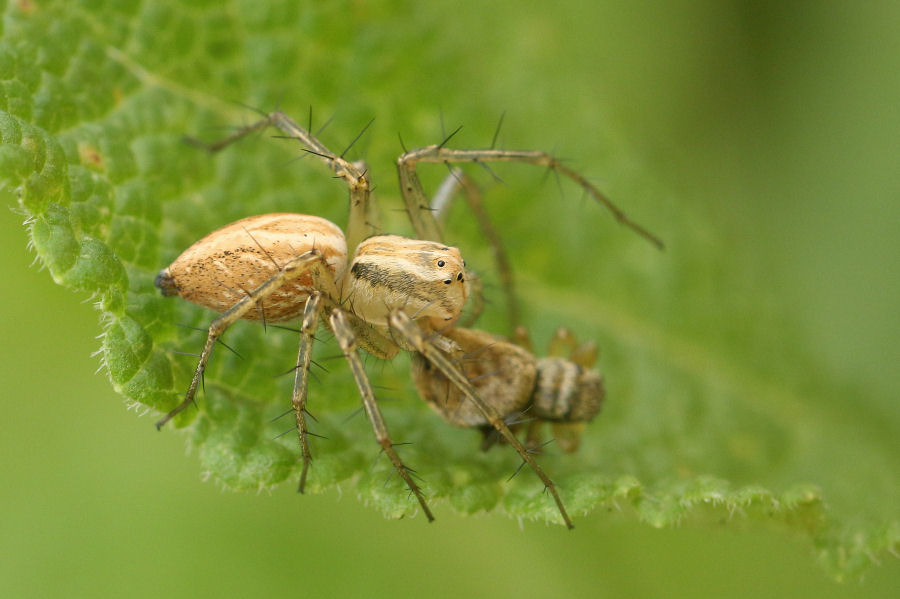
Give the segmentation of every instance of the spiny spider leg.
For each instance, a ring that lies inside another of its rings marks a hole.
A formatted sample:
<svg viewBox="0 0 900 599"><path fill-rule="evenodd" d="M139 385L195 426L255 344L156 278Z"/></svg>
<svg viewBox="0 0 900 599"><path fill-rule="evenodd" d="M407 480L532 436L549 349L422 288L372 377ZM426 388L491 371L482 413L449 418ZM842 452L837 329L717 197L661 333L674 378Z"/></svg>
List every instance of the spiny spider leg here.
<svg viewBox="0 0 900 599"><path fill-rule="evenodd" d="M491 246L506 302L506 306L511 332L521 325L521 312L516 294L513 273L505 248L498 232L491 221L484 203L482 191L474 180L460 168L453 168L448 176L438 189L431 204L433 213L441 230L456 192L461 191L483 234ZM471 326L483 310L483 297L481 293L481 279L477 278L478 287L472 290L473 301L482 300L481 303L473 306L471 315L464 321L460 322L458 326L464 327ZM469 272L470 286L473 286L473 273ZM417 231L417 235L425 232Z"/></svg>
<svg viewBox="0 0 900 599"><path fill-rule="evenodd" d="M310 295L306 304L302 320L297 365L292 396L292 404L296 419L297 432L299 437L303 462L298 491L303 494L311 458L306 419L306 407L311 357L314 338L318 325L322 303L322 294L315 292Z"/></svg>
<svg viewBox="0 0 900 599"><path fill-rule="evenodd" d="M336 307L332 312L330 318L331 327L340 346L349 363L358 388L362 397L364 406L377 439L383 450L390 460L398 473L416 497L429 521L433 521L434 517L427 504L420 488L410 476L410 472L404 464L395 450L382 415L375 398L374 392L356 348L356 339L343 311Z"/></svg>
<svg viewBox="0 0 900 599"><path fill-rule="evenodd" d="M259 121L239 129L230 136L219 141L207 144L193 138L186 138L190 143L211 152L216 152L252 133L270 127L275 127L287 136L298 140L305 146L308 152L320 158L336 175L348 184L350 195L350 211L346 233L349 254L352 255L359 242L380 229L379 216L375 202L371 195L370 181L363 164L351 162L335 154L306 129L299 125L283 112L275 111Z"/></svg>
<svg viewBox="0 0 900 599"><path fill-rule="evenodd" d="M663 242L656 236L632 220L619 208L582 175L561 163L559 159L550 154L540 151L517 151L488 149L476 150L463 150L446 148L439 145L433 145L407 152L397 159L398 173L401 190L409 216L419 237L423 239L441 240L441 234L430 204L416 172L417 162L438 163L447 163L522 162L547 167L567 177L579 185L597 201L606 207L620 223L628 227L661 249L665 248Z"/></svg>
<svg viewBox="0 0 900 599"><path fill-rule="evenodd" d="M484 311L486 303L483 287L483 281L480 275L476 272L472 270L467 270L467 279L469 288L468 313L461 317L456 326L468 327L478 320Z"/></svg>
<svg viewBox="0 0 900 599"><path fill-rule="evenodd" d="M285 264L265 282L250 291L242 298L212 321L208 329L207 339L199 359L193 378L182 402L156 423L158 430L175 416L188 407L192 402L217 339L235 322L280 288L287 282L291 281L312 270L323 269L327 272L327 267L323 264L321 254L318 250L311 250L296 257Z"/></svg>
<svg viewBox="0 0 900 599"><path fill-rule="evenodd" d="M467 399L473 402L488 421L519 454L538 476L552 496L567 527L571 529L573 525L553 481L547 476L529 452L512 432L496 410L479 396L477 391L462 372L455 366L449 358L427 339L422 329L401 310L391 311L390 323L417 352L422 355L446 376L449 381L465 395Z"/></svg>

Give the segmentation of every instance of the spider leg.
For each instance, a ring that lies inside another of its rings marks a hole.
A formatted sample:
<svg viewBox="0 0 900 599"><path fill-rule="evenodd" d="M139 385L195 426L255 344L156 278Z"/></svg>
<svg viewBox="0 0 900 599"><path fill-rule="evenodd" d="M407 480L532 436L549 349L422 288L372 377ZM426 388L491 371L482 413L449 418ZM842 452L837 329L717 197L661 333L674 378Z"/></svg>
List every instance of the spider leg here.
<svg viewBox="0 0 900 599"><path fill-rule="evenodd" d="M478 273L468 269L466 272L469 291L468 305L469 309L468 313L462 316L455 326L466 328L471 327L478 319L484 311L485 305L485 299L483 287L483 281L481 277Z"/></svg>
<svg viewBox="0 0 900 599"><path fill-rule="evenodd" d="M454 168L441 183L433 195L430 207L438 226L439 230L443 231L454 199L461 186L460 178L463 173L462 169Z"/></svg>
<svg viewBox="0 0 900 599"><path fill-rule="evenodd" d="M523 348L530 353L534 354L534 347L527 329L523 326L519 326L515 328L511 337L511 341L517 345Z"/></svg>
<svg viewBox="0 0 900 599"><path fill-rule="evenodd" d="M420 504L428 520L433 521L434 517L427 504L423 493L410 474L410 470L405 466L397 453L391 440L384 420L375 398L374 392L356 348L356 338L343 311L336 307L330 314L330 324L341 349L348 361L362 398L363 403L378 442L398 473L405 482Z"/></svg>
<svg viewBox="0 0 900 599"><path fill-rule="evenodd" d="M483 199L483 193L474 180L461 169L453 168L436 193L431 205L431 211L438 224L438 229L442 230L451 203L456 192L460 191L476 219L484 237L490 243L505 298L511 332L520 325L521 311L516 294L512 268L502 241L487 212ZM458 326L469 327L483 310L483 298L479 279L477 283L479 288L470 290L476 300L473 306L473 315ZM419 230L415 232L420 236L427 233L427 229ZM473 287L472 275L469 274L470 287ZM439 242L444 239L434 239Z"/></svg>
<svg viewBox="0 0 900 599"><path fill-rule="evenodd" d="M210 152L216 152L252 133L270 127L275 127L288 137L298 140L310 154L316 156L330 168L336 177L343 179L349 187L350 197L350 211L346 233L349 255L353 254L359 242L380 229L380 225L377 221L378 214L371 193L371 184L364 166L360 163L351 162L333 152L303 127L299 125L283 112L276 111L269 114L259 121L239 129L224 139L210 143L204 143L188 137L189 142Z"/></svg>
<svg viewBox="0 0 900 599"><path fill-rule="evenodd" d="M301 449L303 463L298 490L300 494L304 492L307 475L311 459L307 430L306 411L309 371L314 337L321 312L322 298L321 293L312 293L307 301L302 321L298 358L292 397L292 404L296 419L296 423Z"/></svg>
<svg viewBox="0 0 900 599"><path fill-rule="evenodd" d="M437 145L432 145L427 147L407 152L398 158L397 163L401 190L409 216L417 233L425 239L439 240L441 235L438 224L417 174L416 169L419 162L448 164L453 163L522 162L547 167L570 179L580 186L598 202L609 210L618 222L628 227L661 249L665 248L663 242L656 236L632 220L597 188L581 174L565 165L553 155L539 151L518 151L487 149L478 150L452 149Z"/></svg>
<svg viewBox="0 0 900 599"><path fill-rule="evenodd" d="M489 404L484 401L466 377L445 354L440 351L426 336L420 327L401 310L391 312L390 325L397 330L404 339L447 377L469 400L473 402L488 421L519 454L523 461L528 464L541 480L554 499L564 522L569 529L574 528L553 481L547 476L529 452L511 431L499 413Z"/></svg>
<svg viewBox="0 0 900 599"><path fill-rule="evenodd" d="M218 338L235 322L258 305L287 282L295 279L307 272L319 273L328 269L319 250L313 249L294 258L285 264L265 282L250 291L230 308L213 320L208 329L208 336L201 354L190 385L182 402L156 423L157 430L159 429L193 402L197 389L201 381L209 359ZM328 292L337 296L332 282Z"/></svg>

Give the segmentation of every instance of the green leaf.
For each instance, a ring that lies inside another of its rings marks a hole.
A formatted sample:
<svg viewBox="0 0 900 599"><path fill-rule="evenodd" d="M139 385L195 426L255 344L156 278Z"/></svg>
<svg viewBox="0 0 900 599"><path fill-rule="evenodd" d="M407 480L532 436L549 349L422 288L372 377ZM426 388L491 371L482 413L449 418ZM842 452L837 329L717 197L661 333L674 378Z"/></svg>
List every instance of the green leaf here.
<svg viewBox="0 0 900 599"><path fill-rule="evenodd" d="M467 128L452 141L456 147L488 146L503 103L517 97L500 141L505 147L547 148L564 137L560 155L573 158L586 175L603 174L616 201L670 244L665 254L611 221L600 207L578 200L579 192L562 181L560 189L526 166L498 168L503 187L476 168L511 252L533 337L544 341L563 324L598 342L608 390L605 412L591 425L578 455L563 455L552 447L541 459L575 517L598 509L617 510L653 526L775 523L808 536L825 568L838 579L858 576L872 563L900 552L898 414L831 372L810 352L810 342L793 324L797 309L768 288L767 271L754 261L758 248L735 239L699 206L683 201L651 175L591 103L590 88L549 62L544 76L572 86L573 100L561 122L534 118L546 109L528 74L506 72L520 50L486 37L491 54L460 53L445 32L508 19L532 45L551 44L538 21L519 20L499 6L450 25L441 9L402 3L306 3L274 1L232 4L229 10L177 3L21 2L6 6L0 63L0 185L17 193L35 252L56 282L96 298L102 326L101 356L111 383L129 402L163 413L176 406L187 387L196 359L176 352L199 352L210 312L158 294L152 279L184 248L216 227L250 214L289 210L319 215L345 223L347 191L289 141L256 136L211 157L182 141L186 134L213 140L257 117L234 101L266 109L279 105L303 123L312 103L316 130L337 113L321 138L339 152L374 114L377 123L351 151L369 162L389 230L407 234L393 175L397 130L409 147L441 140L440 107ZM217 349L196 404L173 422L189 435L204 470L233 489L256 489L297 480L299 450L289 417L277 418L290 406L291 368L296 358L296 333L239 322L224 337L237 354ZM448 506L464 514L496 510L517 518L559 523L559 513L527 470L507 482L519 459L507 449L478 452L478 432L450 428L414 398L405 356L389 363L368 362L394 441L412 443L400 452L421 477L438 514ZM316 438L309 486L314 493L341 484L390 517L414 514L418 507L382 458L364 417L354 417L359 395L333 341L319 343L315 360L325 366L309 391ZM468 214L460 208L452 213L447 235L486 276L494 304L478 326L502 333L505 325L489 254ZM480 93L494 77L505 77L506 97ZM445 173L438 167L423 176L430 190ZM457 80L456 72L480 73L481 81ZM406 24L391 19L398 8L410 14Z"/></svg>

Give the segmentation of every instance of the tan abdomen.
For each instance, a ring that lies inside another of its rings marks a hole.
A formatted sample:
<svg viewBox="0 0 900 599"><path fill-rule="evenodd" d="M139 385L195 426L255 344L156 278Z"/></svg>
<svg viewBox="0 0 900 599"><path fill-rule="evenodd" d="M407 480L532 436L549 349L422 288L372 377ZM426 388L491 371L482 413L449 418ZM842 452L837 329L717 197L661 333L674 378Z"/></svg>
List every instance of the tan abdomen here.
<svg viewBox="0 0 900 599"><path fill-rule="evenodd" d="M332 273L336 276L343 272L347 261L347 248L343 233L336 225L320 217L296 214L278 213L249 217L230 224L211 233L187 249L167 268L160 272L155 282L165 295L179 295L185 299L222 313L268 279L290 260L314 248L321 252ZM307 273L277 290L264 301L261 309L250 310L243 318L250 320L284 321L299 316L312 288L312 278Z"/></svg>

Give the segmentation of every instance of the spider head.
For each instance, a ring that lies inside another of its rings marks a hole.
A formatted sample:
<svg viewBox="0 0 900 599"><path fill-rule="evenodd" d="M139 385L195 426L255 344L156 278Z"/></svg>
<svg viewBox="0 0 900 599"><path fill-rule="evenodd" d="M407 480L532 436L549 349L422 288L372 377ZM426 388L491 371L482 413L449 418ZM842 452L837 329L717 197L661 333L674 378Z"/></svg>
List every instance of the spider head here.
<svg viewBox="0 0 900 599"><path fill-rule="evenodd" d="M354 313L372 324L386 326L389 313L396 309L401 309L428 329L438 331L452 328L459 318L468 295L468 283L463 260L458 249L435 242L418 240L391 235L369 237L359 245L341 293Z"/></svg>
<svg viewBox="0 0 900 599"><path fill-rule="evenodd" d="M469 293L469 283L465 268L465 262L457 248L431 242L419 242L423 244L419 250L420 275L427 286L428 294L432 299L430 305L424 306L417 317L433 330L444 330L454 327L461 314Z"/></svg>

